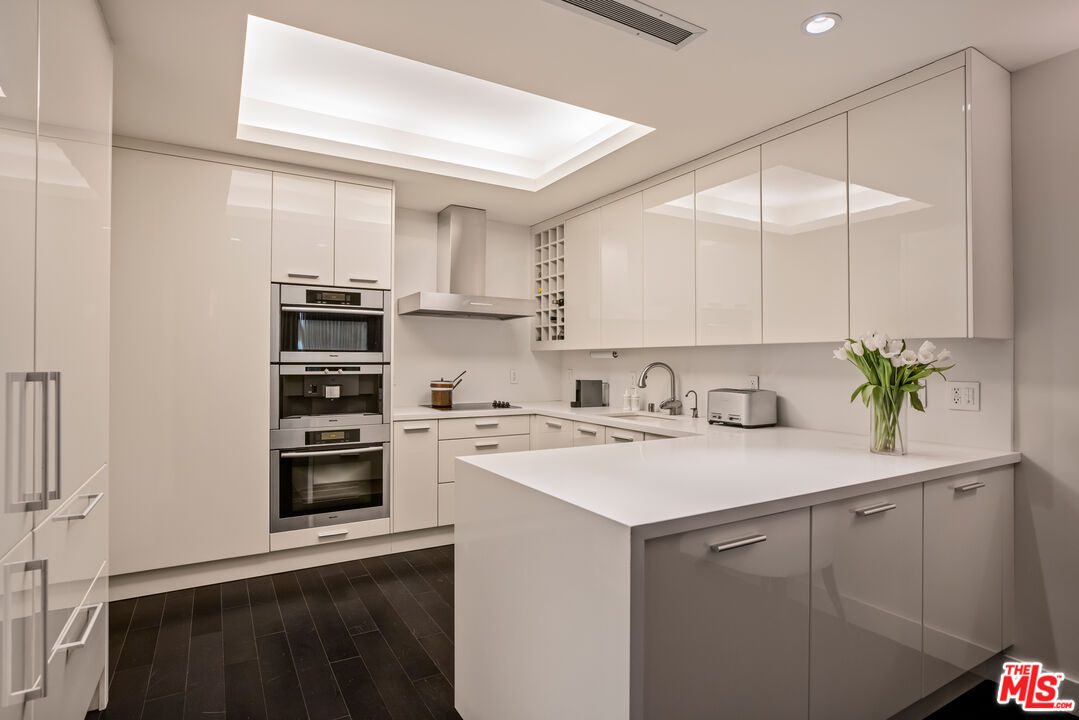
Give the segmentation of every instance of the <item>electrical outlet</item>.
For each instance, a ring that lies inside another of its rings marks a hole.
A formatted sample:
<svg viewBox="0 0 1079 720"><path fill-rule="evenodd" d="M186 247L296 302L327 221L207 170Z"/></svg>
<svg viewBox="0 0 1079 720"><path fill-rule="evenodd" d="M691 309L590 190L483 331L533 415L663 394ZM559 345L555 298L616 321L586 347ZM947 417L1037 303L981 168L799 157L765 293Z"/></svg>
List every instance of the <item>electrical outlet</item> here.
<svg viewBox="0 0 1079 720"><path fill-rule="evenodd" d="M759 376L755 375L749 375L748 378L748 387L751 389L756 390L760 388Z"/></svg>
<svg viewBox="0 0 1079 720"><path fill-rule="evenodd" d="M976 381L947 382L947 396L950 409L962 411L980 411L980 383Z"/></svg>
<svg viewBox="0 0 1079 720"><path fill-rule="evenodd" d="M515 369L510 369L510 377L509 382L512 384L517 384L519 379L518 375L518 371Z"/></svg>

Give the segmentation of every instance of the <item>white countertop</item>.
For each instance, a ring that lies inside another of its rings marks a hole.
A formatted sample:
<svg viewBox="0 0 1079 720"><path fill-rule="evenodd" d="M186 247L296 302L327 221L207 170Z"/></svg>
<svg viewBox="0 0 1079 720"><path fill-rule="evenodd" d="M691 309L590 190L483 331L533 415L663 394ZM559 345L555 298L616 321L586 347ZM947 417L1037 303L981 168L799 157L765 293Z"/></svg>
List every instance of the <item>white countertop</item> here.
<svg viewBox="0 0 1079 720"><path fill-rule="evenodd" d="M912 443L907 456L896 457L871 454L865 436L782 427L745 429L709 425L704 419L656 417L643 420L609 417L623 412L610 408L575 408L556 403L521 403L519 410L437 411L426 408L394 409L394 421L495 415L540 414L671 436L675 439L476 456L461 460L631 528L721 512L757 508L767 512L807 505L1020 462L1019 452L978 449L925 443Z"/></svg>

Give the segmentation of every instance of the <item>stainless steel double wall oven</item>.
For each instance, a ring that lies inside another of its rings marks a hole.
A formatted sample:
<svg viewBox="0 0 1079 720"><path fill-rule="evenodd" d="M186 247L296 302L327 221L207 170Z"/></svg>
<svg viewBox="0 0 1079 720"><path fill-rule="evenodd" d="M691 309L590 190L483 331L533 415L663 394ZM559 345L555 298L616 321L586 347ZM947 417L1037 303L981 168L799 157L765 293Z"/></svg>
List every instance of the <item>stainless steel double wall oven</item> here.
<svg viewBox="0 0 1079 720"><path fill-rule="evenodd" d="M390 347L387 291L275 284L271 286L272 319L270 437L271 533L389 517L390 438Z"/></svg>

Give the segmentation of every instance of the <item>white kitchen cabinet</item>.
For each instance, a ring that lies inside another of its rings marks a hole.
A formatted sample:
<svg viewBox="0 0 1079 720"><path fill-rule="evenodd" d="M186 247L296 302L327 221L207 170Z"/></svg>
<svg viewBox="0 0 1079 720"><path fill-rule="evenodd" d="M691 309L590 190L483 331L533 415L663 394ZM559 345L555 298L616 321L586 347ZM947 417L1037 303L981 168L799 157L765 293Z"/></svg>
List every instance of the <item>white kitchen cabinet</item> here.
<svg viewBox="0 0 1079 720"><path fill-rule="evenodd" d="M328 545L338 542L388 535L391 531L391 518L379 518L377 519L336 524L332 526L314 527L271 533L269 548L272 552L297 548Z"/></svg>
<svg viewBox="0 0 1079 720"><path fill-rule="evenodd" d="M643 191L642 310L642 343L643 347L692 346L696 337L694 317L695 293L694 173L688 173Z"/></svg>
<svg viewBox="0 0 1079 720"><path fill-rule="evenodd" d="M601 306L601 346L617 348L642 347L643 327L643 269L642 265L643 235L643 216L642 193L637 193L600 207L600 269L599 278L602 301Z"/></svg>
<svg viewBox="0 0 1079 720"><path fill-rule="evenodd" d="M392 244L393 192L387 189L337 182L335 188L334 227L334 284L343 287L390 289L392 282Z"/></svg>
<svg viewBox="0 0 1079 720"><path fill-rule="evenodd" d="M6 702L0 703L0 720L32 720L34 705L40 702L40 697L31 702L7 701L9 696L21 694L38 695L32 691L44 681L44 665L47 660L41 653L46 623L44 615L45 603L41 586L47 573L47 564L33 557L33 535L27 535L0 559L0 565L3 569L3 580L0 584L0 627L4 628L3 658L3 690Z"/></svg>
<svg viewBox="0 0 1079 720"><path fill-rule="evenodd" d="M745 718L806 718L809 671L809 570L810 510L802 509L731 524L652 539L645 542L643 575L644 579L644 717L701 719L718 717Z"/></svg>
<svg viewBox="0 0 1079 720"><path fill-rule="evenodd" d="M111 328L111 481L113 492L110 566L114 575L267 552L269 548L269 440L266 417L269 404L271 173L236 166L118 148L115 152Z"/></svg>
<svg viewBox="0 0 1079 720"><path fill-rule="evenodd" d="M1012 539L1008 531L1013 510L1013 470L1009 467L990 471L928 482L924 487L924 674L924 694L929 694L1004 649L1006 644L1002 636L1005 560L1010 556Z"/></svg>
<svg viewBox="0 0 1079 720"><path fill-rule="evenodd" d="M274 172L272 182L272 281L285 283L327 285L334 285L334 226L335 182L328 180Z"/></svg>
<svg viewBox="0 0 1079 720"><path fill-rule="evenodd" d="M900 337L966 337L967 333L967 285L965 71L961 68L849 111L850 210L850 331L854 336L878 328Z"/></svg>
<svg viewBox="0 0 1079 720"><path fill-rule="evenodd" d="M616 444L638 442L642 442L645 438L645 433L638 431L634 431L611 427L604 427L604 442L607 444Z"/></svg>
<svg viewBox="0 0 1079 720"><path fill-rule="evenodd" d="M573 446L594 445L604 444L605 440L605 430L604 426L590 423L579 422L575 421L573 424Z"/></svg>
<svg viewBox="0 0 1079 720"><path fill-rule="evenodd" d="M455 521L455 505L456 483L438 484L438 525L440 527L453 525Z"/></svg>
<svg viewBox="0 0 1079 720"><path fill-rule="evenodd" d="M846 115L841 115L819 122L761 146L761 193L763 232L762 262L763 342L768 343L790 343L840 340L848 336L847 144Z"/></svg>
<svg viewBox="0 0 1079 720"><path fill-rule="evenodd" d="M812 507L812 575L810 669L810 718L817 720L884 720L922 697L922 596L920 578L922 574L922 487L917 485Z"/></svg>
<svg viewBox="0 0 1079 720"><path fill-rule="evenodd" d="M602 264L600 240L600 210L594 210L567 220L565 224L565 311L565 349L586 349L600 347L602 342L602 305L601 272Z"/></svg>
<svg viewBox="0 0 1079 720"><path fill-rule="evenodd" d="M453 483L455 479L455 466L456 458L477 455L497 454L511 452L522 452L530 449L530 442L529 435L517 435L469 438L452 440L440 440L438 448L438 484Z"/></svg>
<svg viewBox="0 0 1079 720"><path fill-rule="evenodd" d="M509 435L527 435L530 431L530 420L528 415L521 415L509 416L500 415L469 418L454 418L438 421L438 440L448 440L468 438L479 438Z"/></svg>
<svg viewBox="0 0 1079 720"><path fill-rule="evenodd" d="M0 8L0 63L3 70L3 79L0 83L0 129L29 133L32 137L37 131L39 89L38 84L38 0L7 0ZM6 179L19 168L10 155L11 148L5 146L2 170ZM16 177L26 180L26 173L20 173ZM29 157L33 159L34 154L31 149Z"/></svg>
<svg viewBox="0 0 1079 720"><path fill-rule="evenodd" d="M393 428L393 462L392 499L390 506L392 532L401 532L437 526L438 514L438 420L423 420L419 421L395 422Z"/></svg>
<svg viewBox="0 0 1079 720"><path fill-rule="evenodd" d="M695 309L697 345L751 344L761 342L762 323L761 310L761 262L762 240L760 176L761 149L756 147L699 169L695 174L696 291Z"/></svg>
<svg viewBox="0 0 1079 720"><path fill-rule="evenodd" d="M534 450L571 447L573 443L573 422L559 418L539 415L531 416L530 449Z"/></svg>

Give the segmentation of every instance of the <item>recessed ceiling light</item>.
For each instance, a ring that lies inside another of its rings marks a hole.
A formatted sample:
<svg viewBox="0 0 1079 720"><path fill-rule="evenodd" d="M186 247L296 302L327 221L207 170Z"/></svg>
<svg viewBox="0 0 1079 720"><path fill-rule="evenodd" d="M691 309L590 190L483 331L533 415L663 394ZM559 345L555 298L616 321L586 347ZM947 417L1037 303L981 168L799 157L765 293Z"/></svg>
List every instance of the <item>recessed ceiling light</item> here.
<svg viewBox="0 0 1079 720"><path fill-rule="evenodd" d="M238 139L534 191L548 185L651 132L650 127L496 83L258 17L248 16L237 131Z"/></svg>
<svg viewBox="0 0 1079 720"><path fill-rule="evenodd" d="M818 35L829 32L837 27L843 19L839 14L832 12L817 13L804 21L802 26L805 33L812 35Z"/></svg>

